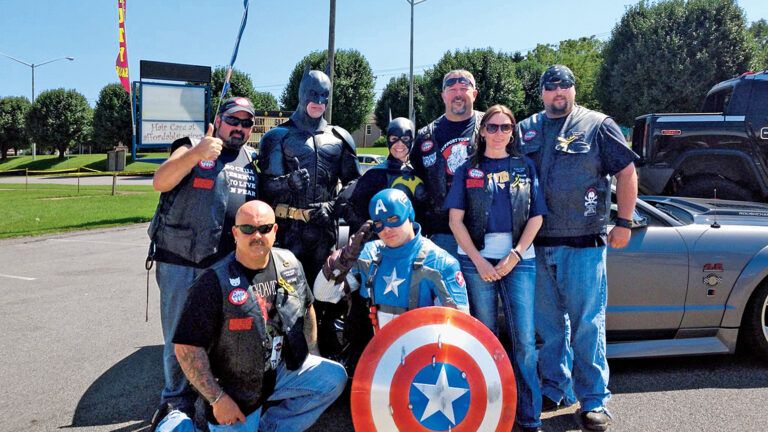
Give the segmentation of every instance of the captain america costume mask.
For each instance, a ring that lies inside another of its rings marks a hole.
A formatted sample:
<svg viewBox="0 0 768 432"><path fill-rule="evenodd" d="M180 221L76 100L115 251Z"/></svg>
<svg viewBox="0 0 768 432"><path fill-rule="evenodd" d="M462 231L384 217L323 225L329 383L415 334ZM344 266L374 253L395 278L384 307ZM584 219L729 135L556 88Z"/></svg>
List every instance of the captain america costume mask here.
<svg viewBox="0 0 768 432"><path fill-rule="evenodd" d="M401 226L407 219L414 223L415 217L415 213L412 204L405 193L397 189L388 188L381 191L374 195L369 204L369 215L374 223L373 232L380 233L386 227L395 228Z"/></svg>

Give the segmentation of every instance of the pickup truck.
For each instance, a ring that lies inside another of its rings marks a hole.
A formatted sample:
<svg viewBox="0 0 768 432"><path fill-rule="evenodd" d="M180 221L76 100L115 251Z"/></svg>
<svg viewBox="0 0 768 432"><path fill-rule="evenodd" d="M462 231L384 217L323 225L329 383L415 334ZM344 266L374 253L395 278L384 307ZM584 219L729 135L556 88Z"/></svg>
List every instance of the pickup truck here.
<svg viewBox="0 0 768 432"><path fill-rule="evenodd" d="M669 195L708 198L717 198L747 201L768 201L768 70L757 73L749 72L715 85L706 96L701 113L659 113L647 114L636 118L632 136L632 148L641 158L638 164L639 188L642 194Z"/></svg>

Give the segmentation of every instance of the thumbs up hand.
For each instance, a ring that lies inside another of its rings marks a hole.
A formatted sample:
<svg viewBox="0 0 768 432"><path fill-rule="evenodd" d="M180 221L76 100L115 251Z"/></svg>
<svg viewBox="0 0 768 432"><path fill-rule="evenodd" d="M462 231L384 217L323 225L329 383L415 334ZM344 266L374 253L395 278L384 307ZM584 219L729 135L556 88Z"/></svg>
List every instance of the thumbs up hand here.
<svg viewBox="0 0 768 432"><path fill-rule="evenodd" d="M223 144L222 140L213 136L213 131L214 129L213 124L209 124L205 135L201 140L194 148L200 160L216 160L219 156L221 152Z"/></svg>

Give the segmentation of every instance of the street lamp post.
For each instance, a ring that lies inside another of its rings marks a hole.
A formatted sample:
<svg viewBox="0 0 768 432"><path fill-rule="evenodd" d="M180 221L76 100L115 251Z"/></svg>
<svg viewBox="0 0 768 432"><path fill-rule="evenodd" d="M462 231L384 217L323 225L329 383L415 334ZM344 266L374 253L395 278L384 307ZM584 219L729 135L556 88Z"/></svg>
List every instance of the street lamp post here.
<svg viewBox="0 0 768 432"><path fill-rule="evenodd" d="M73 61L74 57L69 56L57 58L45 61L37 64L33 63L29 63L3 53L0 53L0 55L16 62L22 64L31 68L31 84L32 94L31 92L32 99L31 101L34 105L35 99L35 68L54 62L61 60ZM33 140L32 145L33 160L36 160L36 145Z"/></svg>
<svg viewBox="0 0 768 432"><path fill-rule="evenodd" d="M410 61L409 84L409 118L415 126L414 96L414 89L413 66L414 36L414 6L427 1L425 0L406 0L410 5Z"/></svg>

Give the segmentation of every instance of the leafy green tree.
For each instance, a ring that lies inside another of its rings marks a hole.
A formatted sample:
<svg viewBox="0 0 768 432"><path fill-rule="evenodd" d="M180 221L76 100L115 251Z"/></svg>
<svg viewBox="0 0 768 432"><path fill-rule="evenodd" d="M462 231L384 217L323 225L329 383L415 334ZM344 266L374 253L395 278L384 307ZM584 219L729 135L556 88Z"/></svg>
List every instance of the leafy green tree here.
<svg viewBox="0 0 768 432"><path fill-rule="evenodd" d="M332 122L346 129L350 132L355 131L365 124L374 107L374 78L368 61L361 53L355 50L337 50L335 56L335 66L333 87L332 116ZM289 78L288 83L280 98L283 109L290 110L295 110L298 105L298 91L305 64L309 63L311 70L325 70L327 61L327 50L320 52L312 52L301 60L294 68Z"/></svg>
<svg viewBox="0 0 768 432"><path fill-rule="evenodd" d="M761 19L752 23L749 28L749 34L753 37L755 46L755 53L751 70L764 70L768 69L768 21L765 19Z"/></svg>
<svg viewBox="0 0 768 432"><path fill-rule="evenodd" d="M520 112L524 98L522 86L515 73L514 58L510 55L487 48L461 51L446 52L434 67L425 72L424 103L421 109L424 117L430 121L445 113L445 107L441 96L443 76L452 69L465 69L472 73L476 80L478 93L474 106L475 110L484 110L497 103L506 105L514 112Z"/></svg>
<svg viewBox="0 0 768 432"><path fill-rule="evenodd" d="M17 97L13 96L0 98L0 159L6 159L8 150L12 148L16 150L23 149L29 147L30 143L25 126L25 118L32 105L27 98L22 96Z"/></svg>
<svg viewBox="0 0 768 432"><path fill-rule="evenodd" d="M85 97L77 91L60 88L46 91L40 93L26 117L26 127L29 134L34 141L43 148L59 150L59 160L64 158L66 150L75 146L77 143L87 141L90 135L92 126L92 111Z"/></svg>
<svg viewBox="0 0 768 432"><path fill-rule="evenodd" d="M234 97L245 97L251 100L253 105L256 110L278 110L278 104L276 99L271 93L255 91L250 75L234 68L230 80L230 86L225 98ZM215 117L215 112L217 108L218 99L222 89L226 74L226 67L215 67L211 79L212 97L211 118Z"/></svg>
<svg viewBox="0 0 768 432"><path fill-rule="evenodd" d="M100 92L93 114L93 134L94 150L99 151L107 151L121 143L126 146L130 146L132 140L131 109L130 96L119 83L105 85Z"/></svg>
<svg viewBox="0 0 768 432"><path fill-rule="evenodd" d="M520 109L514 112L516 119L520 121L542 110L543 106L539 84L539 80L542 74L549 65L540 62L533 58L522 60L516 63L515 74L522 86L524 97Z"/></svg>
<svg viewBox="0 0 768 432"><path fill-rule="evenodd" d="M374 110L377 125L382 131L386 131L389 121L390 109L393 118L400 117L408 117L409 91L409 79L408 75L404 74L400 76L391 78L389 82L382 92ZM424 77L420 75L414 75L414 106L416 123L417 127L423 126L430 121L424 115L423 111L418 108L423 105L424 98L423 94L424 84Z"/></svg>
<svg viewBox="0 0 768 432"><path fill-rule="evenodd" d="M597 82L597 95L605 111L623 124L632 124L636 116L650 112L689 112L698 110L706 93L713 84L732 77L746 70L752 59L753 45L747 32L744 13L734 0L668 0L655 3L644 1L630 7L613 30L611 38L603 51L604 60Z"/></svg>

